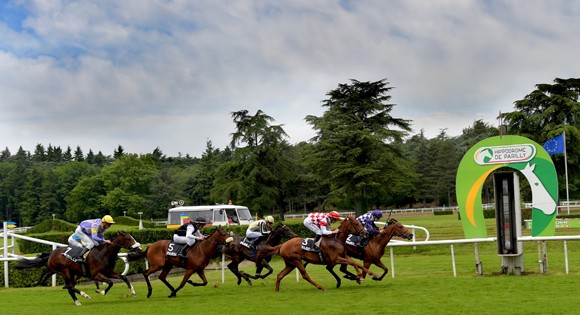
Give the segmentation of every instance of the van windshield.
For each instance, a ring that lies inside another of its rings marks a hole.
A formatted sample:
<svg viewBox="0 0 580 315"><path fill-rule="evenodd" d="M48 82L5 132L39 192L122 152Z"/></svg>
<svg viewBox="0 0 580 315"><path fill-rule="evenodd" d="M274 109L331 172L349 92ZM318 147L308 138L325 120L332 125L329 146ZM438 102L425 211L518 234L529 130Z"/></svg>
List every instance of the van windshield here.
<svg viewBox="0 0 580 315"><path fill-rule="evenodd" d="M236 209L237 211L239 220L247 221L251 221L252 220L252 216L249 209L247 208L238 208Z"/></svg>

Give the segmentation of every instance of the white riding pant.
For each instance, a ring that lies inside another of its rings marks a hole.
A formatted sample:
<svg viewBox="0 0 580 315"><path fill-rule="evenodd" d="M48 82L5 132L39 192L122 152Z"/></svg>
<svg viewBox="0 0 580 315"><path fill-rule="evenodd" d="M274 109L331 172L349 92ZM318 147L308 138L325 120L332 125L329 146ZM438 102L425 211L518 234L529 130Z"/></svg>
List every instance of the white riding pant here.
<svg viewBox="0 0 580 315"><path fill-rule="evenodd" d="M320 227L311 221L311 219L307 218L304 220L304 224L307 228L315 233L317 234L315 235L327 235L332 234L332 231L330 231L326 229Z"/></svg>
<svg viewBox="0 0 580 315"><path fill-rule="evenodd" d="M175 243L182 244L187 244L188 246L192 246L195 244L196 240L195 238L192 238L184 236L179 236L176 234L173 235L173 240Z"/></svg>
<svg viewBox="0 0 580 315"><path fill-rule="evenodd" d="M68 238L68 241L69 245L76 247L85 248L89 249L89 250L98 245L98 243L91 238L92 237L88 235L83 232L81 227L80 226L76 228L75 233ZM75 238L75 234L79 239L80 237L81 241L80 241Z"/></svg>

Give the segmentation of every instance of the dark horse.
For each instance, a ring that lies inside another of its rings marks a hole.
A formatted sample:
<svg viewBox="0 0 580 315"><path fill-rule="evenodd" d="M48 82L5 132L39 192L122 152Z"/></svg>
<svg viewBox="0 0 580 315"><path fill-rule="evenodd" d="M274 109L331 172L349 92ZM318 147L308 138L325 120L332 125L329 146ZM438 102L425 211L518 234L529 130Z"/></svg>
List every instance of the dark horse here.
<svg viewBox="0 0 580 315"><path fill-rule="evenodd" d="M352 257L362 260L364 267L368 269L373 264L384 270L383 273L380 277L373 277L373 280L381 281L388 272L388 268L382 263L381 258L383 257L385 249L387 245L393 236L397 236L409 240L413 238L413 234L409 233L408 229L395 219L391 219L387 221L387 226L380 229L379 233L373 237L365 247L361 248L347 244L347 254ZM340 271L344 273L346 278L350 280L358 280L358 277L347 270L347 265L344 264L340 266ZM362 275L362 279L366 277L366 273L363 269ZM336 280L340 283L340 278Z"/></svg>
<svg viewBox="0 0 580 315"><path fill-rule="evenodd" d="M62 255L67 248L57 248L48 255L44 253L32 260L22 259L16 267L20 269L42 267L47 266L51 273L58 273L63 277L65 284L64 288L66 289L76 305L82 305L75 295L78 294L87 299L91 299L88 294L75 288L77 279L81 277L86 277L96 281L104 282L108 284L107 289L98 292L105 296L111 288L114 282L109 278L121 279L126 283L131 292L133 297L136 296L135 290L127 278L113 269L119 253L120 249L123 248L133 251L140 251L140 245L128 232L120 231L111 241L111 243L103 243L93 248L89 253L86 260L87 274L83 269L80 263L74 262Z"/></svg>
<svg viewBox="0 0 580 315"><path fill-rule="evenodd" d="M234 236L234 241L230 243L224 248L223 252L230 257L231 261L227 266L228 268L238 279L237 284L240 285L242 278L250 285L252 285L251 279L264 279L274 271L269 264L273 254L271 251L264 250L264 246L274 246L280 244L282 239L291 239L299 236L287 226L279 223L271 232L266 239L261 237L254 242L255 249L252 250L240 244L243 237L239 236ZM256 268L256 272L254 276L252 276L238 269L238 265L245 259L255 262ZM263 268L265 268L269 271L263 275L261 275Z"/></svg>
<svg viewBox="0 0 580 315"><path fill-rule="evenodd" d="M216 258L220 253L221 248L229 236L226 232L218 226L214 232L206 239L201 241L197 241L194 245L187 250L187 260L177 256L166 256L168 247L171 241L167 240L161 240L154 243L146 249L146 256L150 266L147 270L143 272L148 288L148 292L147 297L149 298L152 293L152 287L148 276L162 269L159 279L172 291L169 297L175 297L177 292L184 286L186 282L194 286L203 286L207 285L207 280L203 271L209 263L211 259ZM170 271L175 266L186 268L182 281L178 287L174 288L166 279ZM195 271L204 283L194 283L189 279Z"/></svg>
<svg viewBox="0 0 580 315"><path fill-rule="evenodd" d="M346 255L346 251L345 242L349 234L368 234L361 223L352 216L348 216L342 220L338 229L338 233L323 237L320 244L320 252L322 256L322 261L318 252L305 251L302 247L303 238L294 238L280 245L269 248L274 252L279 252L280 256L284 259L285 267L277 276L275 291L279 292L280 283L283 278L296 268L300 271L302 278L309 282L317 288L326 292L326 289L321 286L310 278L305 269L303 261L314 264L321 264L326 265L326 269L336 278L338 278L333 269L336 264L348 264L354 266L357 273L359 268L367 272L368 274L373 275L373 273Z"/></svg>

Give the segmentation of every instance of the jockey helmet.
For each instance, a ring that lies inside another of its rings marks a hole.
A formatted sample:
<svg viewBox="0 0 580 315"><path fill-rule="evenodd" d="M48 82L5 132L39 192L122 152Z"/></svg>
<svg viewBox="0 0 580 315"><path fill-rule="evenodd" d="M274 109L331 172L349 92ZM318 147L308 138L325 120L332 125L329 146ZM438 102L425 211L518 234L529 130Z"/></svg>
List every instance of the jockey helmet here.
<svg viewBox="0 0 580 315"><path fill-rule="evenodd" d="M198 217L198 219L197 217L193 223L196 224L204 224L204 226L207 222L205 218L203 217Z"/></svg>
<svg viewBox="0 0 580 315"><path fill-rule="evenodd" d="M379 218L378 219L382 218L382 212L380 210L376 209L374 211L373 209L372 216Z"/></svg>
<svg viewBox="0 0 580 315"><path fill-rule="evenodd" d="M106 223L113 224L115 223L112 217L113 216L107 215L103 216L103 217L101 221Z"/></svg>
<svg viewBox="0 0 580 315"><path fill-rule="evenodd" d="M329 212L328 216L331 218L338 219L340 219L340 217L339 213L335 211L330 211L332 212Z"/></svg>
<svg viewBox="0 0 580 315"><path fill-rule="evenodd" d="M266 216L265 219L265 221L270 223L274 223L275 221L273 217L274 216Z"/></svg>

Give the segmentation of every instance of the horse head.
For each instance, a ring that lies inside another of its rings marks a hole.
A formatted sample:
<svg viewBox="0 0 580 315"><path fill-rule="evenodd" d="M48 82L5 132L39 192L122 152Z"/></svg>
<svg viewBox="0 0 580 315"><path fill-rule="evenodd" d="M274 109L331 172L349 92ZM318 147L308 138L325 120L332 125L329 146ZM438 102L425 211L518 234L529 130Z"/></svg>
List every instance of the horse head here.
<svg viewBox="0 0 580 315"><path fill-rule="evenodd" d="M212 234L206 239L217 244L217 248L221 251L222 247L227 244L226 240L231 236L223 229L220 226L216 226L216 228Z"/></svg>
<svg viewBox="0 0 580 315"><path fill-rule="evenodd" d="M268 240L275 238L279 239L278 240L282 238L291 239L299 236L299 235L286 225L280 223L273 229L268 237Z"/></svg>
<svg viewBox="0 0 580 315"><path fill-rule="evenodd" d="M387 225L388 226L383 229L386 233L392 234L391 235L400 237L405 239L410 240L413 238L413 234L409 232L409 230L402 224L396 220L392 218L387 221ZM388 232L387 232L389 228L392 231Z"/></svg>
<svg viewBox="0 0 580 315"><path fill-rule="evenodd" d="M338 229L341 232L349 234L361 235L366 236L368 233L362 224L353 216L347 216L341 220L341 223Z"/></svg>
<svg viewBox="0 0 580 315"><path fill-rule="evenodd" d="M117 236L112 239L111 243L122 248L128 249L129 251L134 252L140 252L142 251L141 246L141 244L136 241L131 234L125 231L119 231Z"/></svg>

